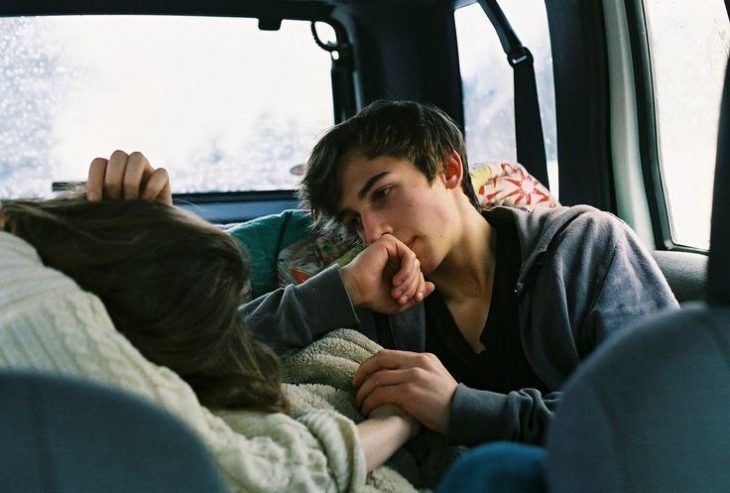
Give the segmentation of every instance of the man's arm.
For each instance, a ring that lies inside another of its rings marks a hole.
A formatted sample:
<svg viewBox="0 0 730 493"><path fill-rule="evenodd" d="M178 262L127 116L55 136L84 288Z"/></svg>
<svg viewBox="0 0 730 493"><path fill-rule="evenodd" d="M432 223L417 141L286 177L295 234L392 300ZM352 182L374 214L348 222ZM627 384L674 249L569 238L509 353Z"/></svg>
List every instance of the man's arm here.
<svg viewBox="0 0 730 493"><path fill-rule="evenodd" d="M340 267L332 266L299 285L290 285L273 291L251 301L240 307L239 312L244 320L247 330L259 340L274 348L279 353L292 349L302 348L332 330L339 328L358 328L360 322L350 301L342 279Z"/></svg>
<svg viewBox="0 0 730 493"><path fill-rule="evenodd" d="M330 331L339 328L356 328L370 337L375 336L362 328L355 308L364 308L383 313L399 313L413 307L433 291L434 285L423 278L417 258L405 245L390 235L385 235L368 247L343 268L332 266L297 286L292 285L272 291L242 306L240 312L248 329L256 338L282 352L303 347ZM394 264L398 270L392 277L388 273Z"/></svg>
<svg viewBox="0 0 730 493"><path fill-rule="evenodd" d="M616 245L611 254L611 261L600 290L589 312L583 331L583 343L593 344L593 349L607 339L625 330L638 320L664 309L676 309L679 305L664 276L650 252L643 246L632 230L621 221L610 216L613 221L612 241Z"/></svg>
<svg viewBox="0 0 730 493"><path fill-rule="evenodd" d="M652 256L628 226L611 214L583 206L575 206L580 211L551 242L538 271L525 274L528 279L520 303L521 330L526 355L538 377L551 390L559 390L575 368L606 340L629 328L635 322L660 310L679 306Z"/></svg>
<svg viewBox="0 0 730 493"><path fill-rule="evenodd" d="M495 440L510 440L541 444L544 439L546 429L559 396L558 391L545 396L535 389L523 389L504 394L470 388L462 384L458 384L434 354L392 350L381 350L362 364L353 378L353 384L359 388L356 401L363 415L367 416L376 408L384 404L394 404L429 428L445 436L449 444L457 445L472 445Z"/></svg>
<svg viewBox="0 0 730 493"><path fill-rule="evenodd" d="M537 389L521 389L505 394L475 389L457 383L433 354L390 350L382 350L362 364L354 376L353 385L360 387L355 399L363 415L367 416L376 407L385 404L395 404L427 427L443 435L450 444L471 446L489 441L510 440L539 444L543 443L546 430L560 396L558 391L543 396Z"/></svg>
<svg viewBox="0 0 730 493"><path fill-rule="evenodd" d="M626 330L643 318L664 309L676 308L678 304L663 275L648 251L629 227L612 214L592 209L574 219L552 246L552 255L546 260L524 300L532 325L523 328L523 339L529 342L525 350L538 377L553 391L544 395L536 389L520 389L505 395L459 386L452 401L448 437L451 443L474 444L484 440L517 440L530 443L543 443L547 429L562 395L559 390L578 365L606 340Z"/></svg>
<svg viewBox="0 0 730 493"><path fill-rule="evenodd" d="M562 393L554 392L544 395L539 390L530 388L521 389L504 394L470 388L460 383L451 402L446 438L449 444L471 446L490 441L507 440L542 445L546 437L546 432Z"/></svg>
<svg viewBox="0 0 730 493"><path fill-rule="evenodd" d="M544 395L536 389L522 389L503 395L460 386L454 396L449 432L449 441L468 444L469 437L516 440L532 443L543 443L547 429L562 395L559 390L577 367L603 342L632 327L636 322L661 310L676 308L678 304L664 277L650 253L627 225L611 214L590 208L573 220L551 246L551 251L524 300L520 310L531 323L521 329L526 354L538 376L552 392ZM501 424L488 417L500 410ZM480 429L478 421L485 423Z"/></svg>

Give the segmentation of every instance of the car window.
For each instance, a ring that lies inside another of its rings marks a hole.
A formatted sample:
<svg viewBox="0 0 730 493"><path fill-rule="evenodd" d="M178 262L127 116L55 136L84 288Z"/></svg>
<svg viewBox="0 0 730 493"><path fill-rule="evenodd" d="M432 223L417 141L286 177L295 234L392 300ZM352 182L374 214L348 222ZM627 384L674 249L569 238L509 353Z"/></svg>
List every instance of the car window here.
<svg viewBox="0 0 730 493"><path fill-rule="evenodd" d="M730 25L724 2L720 0L697 0L690 2L679 0L643 0L648 33L657 126L657 141L661 172L670 220L672 240L677 244L707 249L709 242L712 191L717 139L719 111L726 62L730 45Z"/></svg>
<svg viewBox="0 0 730 493"><path fill-rule="evenodd" d="M516 161L513 71L507 60L495 31L479 4L475 3L454 11L460 68L462 79L466 145L470 163L474 165L484 161ZM545 143L551 193L558 195L558 173L554 83L551 48L545 6L543 0L506 0L499 3L520 41L533 53L536 78Z"/></svg>
<svg viewBox="0 0 730 493"><path fill-rule="evenodd" d="M259 31L256 19L230 18L144 16L61 16L57 17L12 17L0 19L0 105L4 116L0 123L0 198L51 195L52 183L83 180L91 158L108 155L115 149L144 151L155 165L169 169L176 192L198 192L293 189L300 180L292 170L305 161L319 134L334 123L329 54L315 44L308 21L284 21L278 31ZM318 32L335 37L331 27L318 25Z"/></svg>

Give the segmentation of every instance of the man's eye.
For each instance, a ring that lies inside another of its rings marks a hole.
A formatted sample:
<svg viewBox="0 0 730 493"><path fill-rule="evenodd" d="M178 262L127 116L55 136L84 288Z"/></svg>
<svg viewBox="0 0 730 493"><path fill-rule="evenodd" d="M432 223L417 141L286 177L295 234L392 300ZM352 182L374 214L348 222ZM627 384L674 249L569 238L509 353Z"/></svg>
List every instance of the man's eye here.
<svg viewBox="0 0 730 493"><path fill-rule="evenodd" d="M392 189L391 187L385 187L380 189L379 189L374 193L375 197L379 199L387 197L390 193Z"/></svg>

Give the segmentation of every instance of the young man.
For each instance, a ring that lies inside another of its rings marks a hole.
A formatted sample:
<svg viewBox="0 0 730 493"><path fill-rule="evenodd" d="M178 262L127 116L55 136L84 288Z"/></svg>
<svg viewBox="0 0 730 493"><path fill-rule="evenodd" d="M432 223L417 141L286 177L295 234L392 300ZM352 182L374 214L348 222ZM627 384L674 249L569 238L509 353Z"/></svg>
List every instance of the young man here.
<svg viewBox="0 0 730 493"><path fill-rule="evenodd" d="M445 435L450 443L470 445L496 439L541 443L566 378L602 341L648 313L678 305L658 267L627 226L613 216L586 206L531 211L500 207L480 212L470 183L463 139L456 125L439 109L408 102L375 102L347 121L334 127L316 145L309 160L301 196L322 226L344 226L363 240L369 247L346 268L330 268L299 286L280 289L241 308L249 330L279 349L303 346L335 327L356 327L388 348L362 364L355 377L358 403L364 416L383 403L395 404L428 427Z"/></svg>

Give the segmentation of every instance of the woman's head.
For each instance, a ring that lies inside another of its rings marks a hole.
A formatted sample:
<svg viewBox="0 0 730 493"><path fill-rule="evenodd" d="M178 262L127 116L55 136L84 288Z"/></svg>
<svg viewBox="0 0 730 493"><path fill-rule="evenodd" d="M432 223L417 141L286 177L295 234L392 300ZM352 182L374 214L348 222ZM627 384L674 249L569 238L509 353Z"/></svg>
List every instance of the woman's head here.
<svg viewBox="0 0 730 493"><path fill-rule="evenodd" d="M276 411L287 407L279 386L278 360L272 352L247 336L236 308L242 301L249 270L248 262L231 236L191 214L170 206L142 201L109 201L90 203L80 194L43 201L16 201L3 204L0 210L0 222L4 230L24 239L34 246L45 264L69 275L83 288L99 296L105 305L115 325L150 361L169 367L190 383L203 403L211 407L248 408Z"/></svg>

